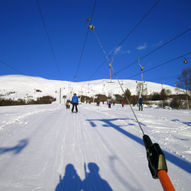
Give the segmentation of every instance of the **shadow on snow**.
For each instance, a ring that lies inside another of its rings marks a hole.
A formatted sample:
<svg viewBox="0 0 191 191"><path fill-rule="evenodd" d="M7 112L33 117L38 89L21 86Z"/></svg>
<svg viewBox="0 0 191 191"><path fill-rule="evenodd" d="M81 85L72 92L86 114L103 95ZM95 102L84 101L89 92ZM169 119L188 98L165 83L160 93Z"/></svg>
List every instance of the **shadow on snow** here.
<svg viewBox="0 0 191 191"><path fill-rule="evenodd" d="M92 162L90 163L88 163L88 168L89 172L87 172L86 168L86 164L84 164L85 178L83 181L81 180L76 171L74 166L72 164L68 164L65 169L65 173L63 177L60 175L58 184L56 187L55 191L98 191L104 190L105 191L112 191L111 187L110 186L106 180L102 179L100 175L99 174L99 168L97 164Z"/></svg>
<svg viewBox="0 0 191 191"><path fill-rule="evenodd" d="M23 139L21 140L20 140L18 144L12 147L0 147L0 154L4 154L8 152L13 152L13 154L18 154L27 146L29 141L27 140L29 139Z"/></svg>
<svg viewBox="0 0 191 191"><path fill-rule="evenodd" d="M129 120L129 118L116 118L112 119L89 119L87 120L90 124L92 127L96 127L95 121L99 121L103 122L103 126L106 127L111 127L118 131L119 132L133 140L138 143L144 146L144 143L142 139L136 136L121 128L120 127L120 126L114 124L113 121L122 120ZM180 158L164 150L163 151L166 157L166 159L175 165L179 167L187 172L191 174L191 164L190 162ZM127 125L131 125L133 124L129 124ZM141 125L145 126L144 124Z"/></svg>
<svg viewBox="0 0 191 191"><path fill-rule="evenodd" d="M174 119L171 121L175 122L179 122L190 127L191 126L191 122L183 122L178 119Z"/></svg>

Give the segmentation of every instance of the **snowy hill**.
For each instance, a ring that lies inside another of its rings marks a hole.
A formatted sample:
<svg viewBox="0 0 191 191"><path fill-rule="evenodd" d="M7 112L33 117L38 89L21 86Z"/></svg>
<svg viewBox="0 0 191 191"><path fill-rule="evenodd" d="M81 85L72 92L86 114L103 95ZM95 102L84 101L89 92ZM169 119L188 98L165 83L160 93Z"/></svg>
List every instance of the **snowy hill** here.
<svg viewBox="0 0 191 191"><path fill-rule="evenodd" d="M18 98L27 99L41 97L47 95L52 96L56 98L59 97L60 90L62 96L65 95L70 99L74 92L79 95L94 96L97 94L103 94L112 96L116 94L122 94L122 91L117 80L112 80L112 84L108 79L104 79L92 81L80 82L58 81L54 80L50 80L38 77L25 76L21 75L9 75L5 76L0 76L0 94L1 98L20 99ZM150 82L145 82L145 86L149 95L153 92L160 92L162 88L169 89L172 93L176 93L176 88L168 85L164 85ZM132 96L136 94L137 81L133 80L125 80L119 80L124 90L128 88L131 92Z"/></svg>
<svg viewBox="0 0 191 191"><path fill-rule="evenodd" d="M102 104L98 107L94 104L79 104L79 113L71 113L70 109L65 109L64 105L60 104L49 104L45 105L9 106L1 107L0 114L0 191L92 191L162 191L159 179L153 179L149 170L146 155L146 151L142 139L142 134L128 105L122 108L120 105L116 105L109 109L106 104ZM135 106L134 108L138 118L141 122L144 132L150 136L153 142L159 143L166 157L168 168L168 174L171 179L174 186L177 191L189 191L191 183L191 129L190 110L170 110L158 108L145 108L140 113Z"/></svg>
<svg viewBox="0 0 191 191"><path fill-rule="evenodd" d="M10 106L1 107L0 114L0 168L2 172L0 175L0 190L19 191L43 190L50 191L73 190L90 191L95 190L118 191L142 191L153 190L157 191L162 190L159 180L152 179L148 166L148 162L146 158L146 151L142 139L142 133L128 104L124 108L117 104L108 109L107 104L101 104L99 107L94 104L79 104L79 113L71 113L70 109L66 109L64 104L56 104L42 105ZM153 142L159 143L166 157L168 168L168 174L176 190L187 191L190 187L191 163L191 131L190 110L171 110L146 106L143 111L139 112L137 107L132 107L138 118L145 133L149 135ZM92 96L99 93L108 95L111 94L122 94L121 90L116 80L109 84L107 79L84 82L53 81L37 77L21 76L0 76L0 91L1 97L11 98L15 99L22 98L36 98L45 95L51 95L58 98L60 89L63 95L71 96L74 92L85 95ZM176 92L174 87L149 82L145 82L147 86L148 93L156 92L160 92L162 88L169 89L172 93ZM136 81L130 80L119 80L124 89L129 88L133 95L136 93Z"/></svg>

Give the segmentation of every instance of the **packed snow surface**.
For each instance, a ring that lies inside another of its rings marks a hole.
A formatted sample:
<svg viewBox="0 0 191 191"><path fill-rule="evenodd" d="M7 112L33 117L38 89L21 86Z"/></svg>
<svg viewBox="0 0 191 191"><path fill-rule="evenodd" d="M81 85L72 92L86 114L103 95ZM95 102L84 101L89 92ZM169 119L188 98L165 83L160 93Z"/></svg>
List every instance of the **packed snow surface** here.
<svg viewBox="0 0 191 191"><path fill-rule="evenodd" d="M105 103L98 106L94 104L79 104L79 113L71 113L71 109L66 109L64 104L52 104L47 105L10 106L0 108L0 190L5 191L73 191L83 190L86 191L146 191L150 190L161 191L162 187L158 179L153 179L150 173L146 157L146 153L142 139L142 134L128 105L123 108L119 105L114 105L110 110ZM177 191L189 191L191 186L191 111L185 110L171 110L147 107L142 111L138 111L137 107L133 107L145 133L149 135L153 142L159 143L165 154L167 160L168 170L168 174L174 186Z"/></svg>

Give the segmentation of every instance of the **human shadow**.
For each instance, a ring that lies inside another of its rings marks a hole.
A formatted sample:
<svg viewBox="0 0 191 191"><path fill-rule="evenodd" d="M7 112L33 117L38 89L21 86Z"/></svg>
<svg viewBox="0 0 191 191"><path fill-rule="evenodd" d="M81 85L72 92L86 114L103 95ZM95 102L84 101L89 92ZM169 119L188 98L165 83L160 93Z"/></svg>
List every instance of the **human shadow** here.
<svg viewBox="0 0 191 191"><path fill-rule="evenodd" d="M82 182L81 180L75 169L75 168L72 164L68 164L65 169L65 173L63 177L60 174L59 178L59 182L56 187L55 190L56 191L112 191L112 189L106 180L103 179L99 174L99 168L97 164L92 162L90 163L88 163L88 173L86 169L86 164L84 163L85 178Z"/></svg>
<svg viewBox="0 0 191 191"><path fill-rule="evenodd" d="M86 164L84 164L85 176L85 180L83 182L83 191L112 191L112 189L107 181L102 178L101 177L99 173L99 168L97 164L92 162L91 162L87 164L89 165L88 166L89 172L87 172L86 168Z"/></svg>
<svg viewBox="0 0 191 191"><path fill-rule="evenodd" d="M27 146L29 141L27 140L29 139L24 139L20 140L18 144L16 146L10 147L0 147L0 154L4 154L8 152L13 152L13 154L18 154Z"/></svg>
<svg viewBox="0 0 191 191"><path fill-rule="evenodd" d="M142 139L135 135L123 129L119 126L113 123L115 122L113 121L122 120L121 118L115 118L113 119L90 119L86 120L89 121L91 126L95 128L97 126L95 122L98 121L104 122L103 123L102 127L110 127L114 129L138 143L143 146L144 146L144 143ZM166 159L175 165L182 169L191 174L191 164L190 162L183 159L167 151L163 150L164 153L166 157Z"/></svg>
<svg viewBox="0 0 191 191"><path fill-rule="evenodd" d="M56 187L55 191L81 191L82 189L82 182L75 169L73 165L72 164L68 164L65 169L65 173L63 177L60 174L59 178L59 182L57 186Z"/></svg>

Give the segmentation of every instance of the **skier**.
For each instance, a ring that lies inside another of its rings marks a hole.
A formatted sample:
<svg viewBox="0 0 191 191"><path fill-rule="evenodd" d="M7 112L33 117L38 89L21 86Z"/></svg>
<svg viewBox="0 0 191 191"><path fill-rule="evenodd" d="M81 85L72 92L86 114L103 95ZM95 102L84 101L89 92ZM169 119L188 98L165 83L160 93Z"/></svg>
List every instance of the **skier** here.
<svg viewBox="0 0 191 191"><path fill-rule="evenodd" d="M111 108L111 104L112 104L111 100L108 100L108 108Z"/></svg>
<svg viewBox="0 0 191 191"><path fill-rule="evenodd" d="M143 97L139 97L138 101L139 107L139 112L140 110L143 111L142 98Z"/></svg>
<svg viewBox="0 0 191 191"><path fill-rule="evenodd" d="M124 106L124 102L123 100L121 104L122 106L123 108Z"/></svg>
<svg viewBox="0 0 191 191"><path fill-rule="evenodd" d="M78 98L75 92L72 98L72 102L71 100L72 104L72 111L71 109L72 113L74 110L74 106L75 108L76 114L78 111L78 107L77 109L78 102Z"/></svg>

